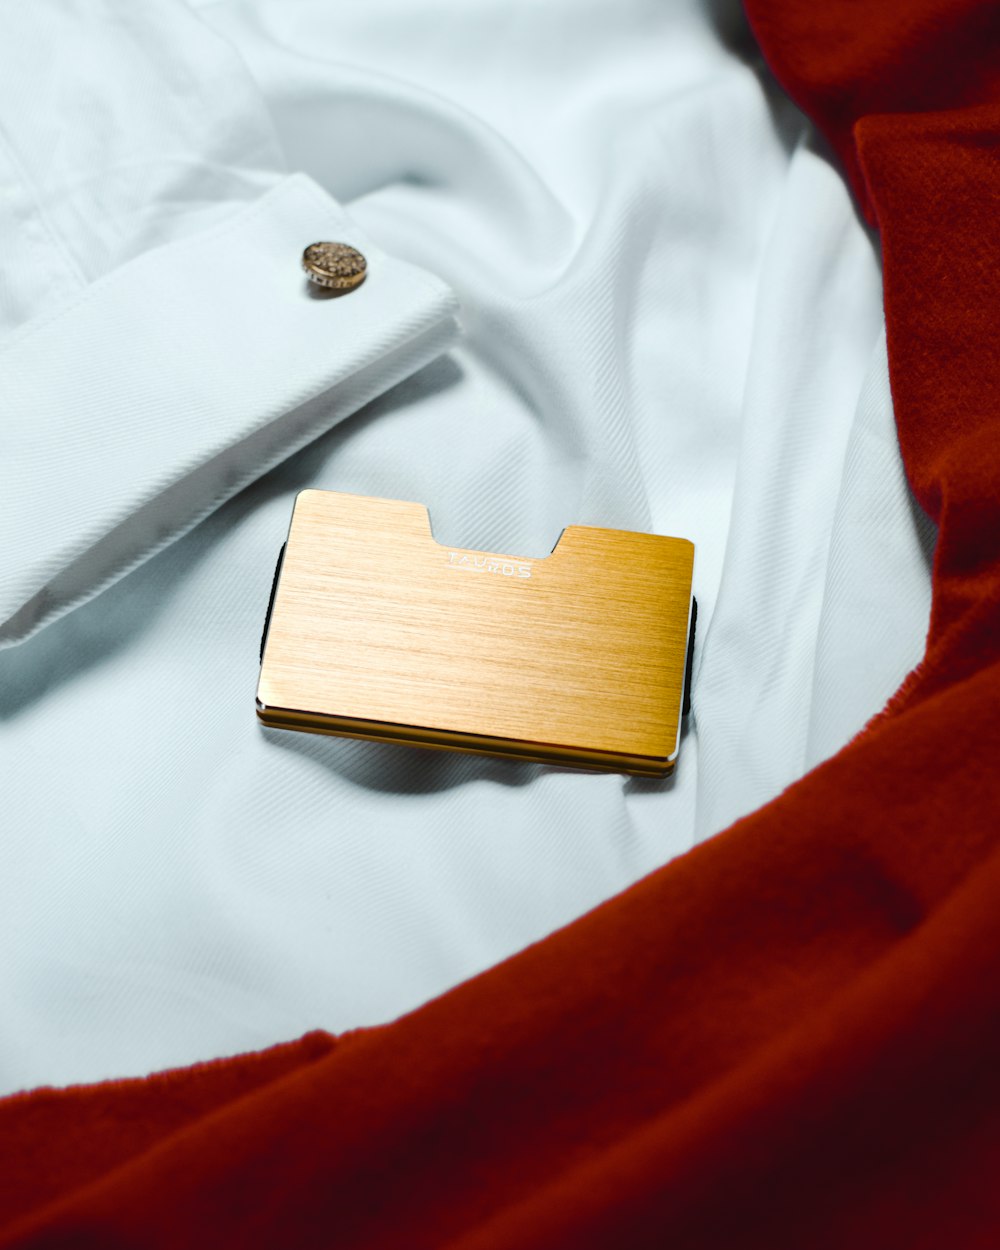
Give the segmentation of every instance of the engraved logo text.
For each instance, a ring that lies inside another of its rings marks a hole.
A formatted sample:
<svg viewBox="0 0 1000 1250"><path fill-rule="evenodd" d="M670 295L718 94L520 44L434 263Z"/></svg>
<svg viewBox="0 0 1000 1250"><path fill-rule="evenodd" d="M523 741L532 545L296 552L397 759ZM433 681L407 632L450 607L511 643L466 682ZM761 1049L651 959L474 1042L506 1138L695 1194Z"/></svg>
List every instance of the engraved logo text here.
<svg viewBox="0 0 1000 1250"><path fill-rule="evenodd" d="M490 556L450 551L447 553L448 563L453 567L494 574L514 578L531 578L531 567L530 563Z"/></svg>

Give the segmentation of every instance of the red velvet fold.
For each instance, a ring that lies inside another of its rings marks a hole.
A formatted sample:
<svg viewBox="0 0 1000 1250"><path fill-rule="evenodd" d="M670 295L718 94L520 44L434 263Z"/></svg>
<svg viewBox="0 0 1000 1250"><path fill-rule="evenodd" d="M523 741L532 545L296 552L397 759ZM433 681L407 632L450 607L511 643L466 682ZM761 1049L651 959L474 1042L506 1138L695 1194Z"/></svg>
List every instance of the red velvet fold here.
<svg viewBox="0 0 1000 1250"><path fill-rule="evenodd" d="M534 947L395 1023L334 1040L318 1034L286 1047L148 1079L18 1096L0 1103L0 1246L430 1247L460 1250L731 1247L968 1250L1000 1244L1000 773L995 760L1000 740L1000 300L1000 17L982 0L747 1L753 27L776 76L829 137L882 237L891 381L904 463L918 499L940 525L927 656L889 707L849 746L760 811Z"/></svg>

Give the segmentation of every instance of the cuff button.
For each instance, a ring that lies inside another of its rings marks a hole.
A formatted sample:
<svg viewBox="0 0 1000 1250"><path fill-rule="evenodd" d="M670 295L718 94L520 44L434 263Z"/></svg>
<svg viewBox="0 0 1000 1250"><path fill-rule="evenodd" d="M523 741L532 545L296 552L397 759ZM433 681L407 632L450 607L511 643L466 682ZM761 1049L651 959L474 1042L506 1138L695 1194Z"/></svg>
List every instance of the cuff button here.
<svg viewBox="0 0 1000 1250"><path fill-rule="evenodd" d="M364 281L367 270L366 258L353 247L341 242L317 242L306 247L302 256L302 266L311 282L328 289L345 292L354 289Z"/></svg>

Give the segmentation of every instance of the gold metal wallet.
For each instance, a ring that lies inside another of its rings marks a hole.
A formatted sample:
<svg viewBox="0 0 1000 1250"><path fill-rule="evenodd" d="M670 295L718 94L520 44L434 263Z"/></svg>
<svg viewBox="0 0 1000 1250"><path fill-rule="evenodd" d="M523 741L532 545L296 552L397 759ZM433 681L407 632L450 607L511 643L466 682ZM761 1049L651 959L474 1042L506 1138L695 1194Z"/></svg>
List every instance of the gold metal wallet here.
<svg viewBox="0 0 1000 1250"><path fill-rule="evenodd" d="M685 539L577 525L566 527L549 556L525 558L443 546L434 539L427 508L419 503L308 489L299 493L275 576L262 642L256 714L268 726L656 777L668 775L676 760L690 666L689 640L693 634L693 545Z"/></svg>

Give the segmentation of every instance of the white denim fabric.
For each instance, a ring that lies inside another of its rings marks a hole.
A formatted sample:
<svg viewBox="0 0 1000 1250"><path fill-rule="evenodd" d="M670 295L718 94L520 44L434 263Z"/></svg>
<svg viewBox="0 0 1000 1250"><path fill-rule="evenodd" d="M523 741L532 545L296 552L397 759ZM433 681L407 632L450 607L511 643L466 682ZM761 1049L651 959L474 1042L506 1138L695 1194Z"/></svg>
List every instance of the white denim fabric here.
<svg viewBox="0 0 1000 1250"><path fill-rule="evenodd" d="M133 1074L267 1045L317 1027L335 1031L388 1020L539 939L773 797L859 732L920 657L927 627L933 531L912 503L901 467L888 386L878 254L820 141L767 77L735 6L717 3L494 0L244 1L186 5L180 0L0 0L0 932L0 1091ZM258 645L271 579L296 492L308 486L423 501L441 543L539 557L571 522L653 531L694 540L699 618L692 702L675 777L659 782L261 729L254 714ZM325 237L358 245L371 263L364 286L334 301L311 296L298 265L304 245Z"/></svg>

